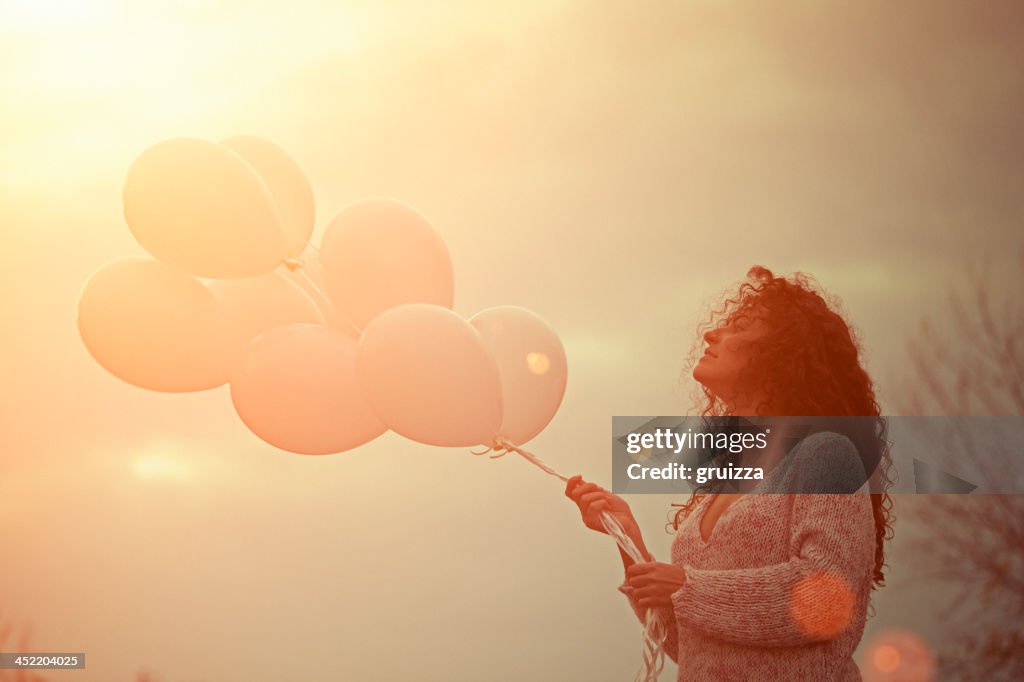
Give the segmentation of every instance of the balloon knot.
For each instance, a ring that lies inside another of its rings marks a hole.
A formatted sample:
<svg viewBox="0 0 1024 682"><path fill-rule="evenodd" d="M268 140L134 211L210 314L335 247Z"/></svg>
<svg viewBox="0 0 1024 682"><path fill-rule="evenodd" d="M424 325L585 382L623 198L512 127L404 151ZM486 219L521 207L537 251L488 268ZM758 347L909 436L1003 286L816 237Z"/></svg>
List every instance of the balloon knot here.
<svg viewBox="0 0 1024 682"><path fill-rule="evenodd" d="M493 458L500 458L511 452L507 442L499 437L492 442L491 449L496 453L490 456Z"/></svg>
<svg viewBox="0 0 1024 682"><path fill-rule="evenodd" d="M285 258L282 262L291 272L295 272L299 268L303 266L302 261L296 258L292 258L288 257L290 258Z"/></svg>
<svg viewBox="0 0 1024 682"><path fill-rule="evenodd" d="M499 458L509 453L509 451L505 442L497 438L489 445L485 445L481 451L471 450L471 453L479 456L494 452L493 453L490 458Z"/></svg>

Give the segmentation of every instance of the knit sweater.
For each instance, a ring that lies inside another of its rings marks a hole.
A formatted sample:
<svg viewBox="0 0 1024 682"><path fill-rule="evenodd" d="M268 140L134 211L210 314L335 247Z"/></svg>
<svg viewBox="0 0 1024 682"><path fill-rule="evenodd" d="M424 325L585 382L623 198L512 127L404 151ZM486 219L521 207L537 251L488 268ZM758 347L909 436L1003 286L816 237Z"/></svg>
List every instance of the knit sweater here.
<svg viewBox="0 0 1024 682"><path fill-rule="evenodd" d="M794 490L792 476L810 476L816 483L864 478L863 468L853 444L845 437L832 432L810 435L793 448L780 467L774 468L756 488L724 510L706 542L701 536L700 523L714 495L704 496L679 525L671 549L671 562L685 569L686 583L671 596L672 608L658 609L669 630L665 651L678 665L678 681L846 681L862 679L852 656L863 633L871 588L876 540L870 496L866 494L765 494L775 489ZM624 583L619 588L627 597L642 623L643 611L632 594L634 589Z"/></svg>

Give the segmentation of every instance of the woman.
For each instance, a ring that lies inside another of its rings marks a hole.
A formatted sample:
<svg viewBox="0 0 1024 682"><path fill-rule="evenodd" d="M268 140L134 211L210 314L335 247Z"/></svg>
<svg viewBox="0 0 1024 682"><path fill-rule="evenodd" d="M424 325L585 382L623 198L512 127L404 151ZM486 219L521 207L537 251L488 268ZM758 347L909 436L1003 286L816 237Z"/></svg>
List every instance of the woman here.
<svg viewBox="0 0 1024 682"><path fill-rule="evenodd" d="M702 416L861 416L859 433L818 432L804 438L787 453L786 479L770 476L727 494L708 483L674 515L671 564L655 561L625 500L577 476L567 482L566 493L579 507L586 527L603 532L599 516L606 511L617 519L648 561L636 564L620 550L626 577L621 587L642 622L646 609L657 609L669 631L664 651L679 664L679 680L860 680L852 655L863 633L872 588L883 585L884 543L891 535L891 501L886 493L889 461L884 427L870 378L860 364L858 347L847 324L828 304L805 275L783 278L755 266L734 296L728 298L703 327L703 354L691 366L702 393ZM871 474L871 494L751 494L793 489L792 475L802 476L814 471L818 481L848 480L851 473L863 482Z"/></svg>

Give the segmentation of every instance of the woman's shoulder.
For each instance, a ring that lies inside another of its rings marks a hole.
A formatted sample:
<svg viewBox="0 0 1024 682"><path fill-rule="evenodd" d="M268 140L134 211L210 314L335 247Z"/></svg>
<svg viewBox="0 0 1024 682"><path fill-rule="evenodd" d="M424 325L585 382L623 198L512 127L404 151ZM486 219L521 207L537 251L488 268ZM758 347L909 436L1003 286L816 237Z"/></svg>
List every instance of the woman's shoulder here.
<svg viewBox="0 0 1024 682"><path fill-rule="evenodd" d="M820 431L812 434L802 439L790 453L788 467L792 484L800 488L790 492L807 493L851 493L857 491L867 480L864 464L861 456L853 441L843 434L831 431Z"/></svg>
<svg viewBox="0 0 1024 682"><path fill-rule="evenodd" d="M841 433L833 431L817 431L801 439L792 451L794 455L806 456L811 455L822 455L836 457L848 457L856 454L856 447L849 437Z"/></svg>

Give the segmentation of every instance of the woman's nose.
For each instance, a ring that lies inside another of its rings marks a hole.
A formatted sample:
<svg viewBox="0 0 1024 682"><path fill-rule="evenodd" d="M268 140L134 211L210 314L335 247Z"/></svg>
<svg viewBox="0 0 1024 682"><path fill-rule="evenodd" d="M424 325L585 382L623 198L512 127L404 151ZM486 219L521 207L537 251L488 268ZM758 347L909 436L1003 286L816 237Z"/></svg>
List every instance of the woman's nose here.
<svg viewBox="0 0 1024 682"><path fill-rule="evenodd" d="M704 333L703 338L706 343L710 345L718 340L720 333L718 329L713 329Z"/></svg>

